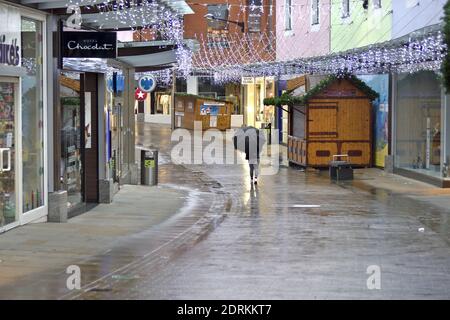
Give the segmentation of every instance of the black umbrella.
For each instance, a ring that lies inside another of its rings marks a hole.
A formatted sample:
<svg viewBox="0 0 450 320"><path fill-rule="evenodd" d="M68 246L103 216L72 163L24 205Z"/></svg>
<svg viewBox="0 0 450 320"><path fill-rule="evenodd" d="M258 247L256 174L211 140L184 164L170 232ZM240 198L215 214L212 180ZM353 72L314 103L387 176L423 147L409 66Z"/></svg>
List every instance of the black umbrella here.
<svg viewBox="0 0 450 320"><path fill-rule="evenodd" d="M234 148L246 154L246 160L254 160L259 159L259 155L261 151L262 147L266 141L264 134L259 130L254 127L250 126L246 126L238 129L235 132L233 139Z"/></svg>

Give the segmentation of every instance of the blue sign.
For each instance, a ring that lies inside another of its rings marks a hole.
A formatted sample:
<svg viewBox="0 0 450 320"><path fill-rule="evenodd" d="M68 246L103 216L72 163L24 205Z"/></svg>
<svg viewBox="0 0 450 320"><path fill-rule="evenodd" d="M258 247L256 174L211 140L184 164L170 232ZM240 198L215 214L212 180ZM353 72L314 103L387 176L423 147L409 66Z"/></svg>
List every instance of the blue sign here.
<svg viewBox="0 0 450 320"><path fill-rule="evenodd" d="M138 86L140 90L147 93L151 92L155 89L156 85L156 80L153 76L149 75L145 75L145 76L140 77L138 81Z"/></svg>

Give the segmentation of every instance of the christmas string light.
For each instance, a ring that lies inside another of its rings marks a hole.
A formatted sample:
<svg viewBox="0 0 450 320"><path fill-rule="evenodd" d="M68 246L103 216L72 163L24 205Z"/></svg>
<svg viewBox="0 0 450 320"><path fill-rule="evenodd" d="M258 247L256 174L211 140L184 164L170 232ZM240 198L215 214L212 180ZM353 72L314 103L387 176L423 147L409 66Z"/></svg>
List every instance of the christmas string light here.
<svg viewBox="0 0 450 320"><path fill-rule="evenodd" d="M291 74L318 74L325 75L332 74L336 75L349 73L354 74L372 74L408 72L412 73L422 70L438 70L447 51L447 47L443 41L443 37L440 29L418 36L411 36L409 40L395 40L379 44L318 57L294 59L289 61L260 62L251 64L240 64L221 67L216 65L214 69L208 67L196 69L199 74L208 74L218 83L222 83L240 81L242 76L258 77L263 76L281 76Z"/></svg>

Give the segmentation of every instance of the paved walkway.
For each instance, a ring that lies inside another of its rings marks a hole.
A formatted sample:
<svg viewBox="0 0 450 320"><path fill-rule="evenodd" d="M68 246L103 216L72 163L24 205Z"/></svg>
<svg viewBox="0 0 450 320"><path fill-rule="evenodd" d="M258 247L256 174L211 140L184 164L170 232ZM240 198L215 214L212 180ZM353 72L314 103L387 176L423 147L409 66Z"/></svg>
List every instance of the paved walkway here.
<svg viewBox="0 0 450 320"><path fill-rule="evenodd" d="M227 203L226 195L215 192L214 183L211 179L201 174L193 176L185 168L163 163L160 167L160 184L154 187L125 185L116 195L112 204L101 204L85 214L70 219L68 223L46 223L30 224L10 231L0 235L0 299L46 299L75 298L81 292L96 292L98 280L108 276L120 281L122 273L141 264L157 269L158 265L193 245L223 219L222 211ZM66 286L67 277L66 270L69 265L77 265L81 268L82 291L69 291Z"/></svg>
<svg viewBox="0 0 450 320"><path fill-rule="evenodd" d="M448 199L447 191L397 176L384 174L376 169L357 171L355 181L336 184L329 181L326 175L311 171L303 172L285 167L281 168L278 175L261 177L257 188L251 188L246 166L199 166L188 167L193 170L203 172L219 182L232 196L233 208L219 227L205 239L156 274L145 268L134 271L140 281L131 281L116 288L115 297L154 299L268 299L342 299L346 298L363 299L396 298L400 299L423 298L450 298L450 242L449 221L450 207L444 207L413 199L419 197L439 197L444 204ZM374 265L381 268L381 290L368 290L367 285L367 268ZM150 130L153 137L158 137L162 130L144 125L145 130Z"/></svg>
<svg viewBox="0 0 450 320"><path fill-rule="evenodd" d="M448 194L441 189L392 175L386 175L375 169L357 171L354 182L332 183L325 174L313 171L303 172L283 165L277 175L260 177L258 186L251 188L247 165L203 165L175 166L167 162L171 148L170 131L167 127L144 124L139 126L138 144L159 146L162 154L161 181L164 190L154 190L154 201L148 201L134 211L129 204L147 200L136 193L139 187L130 187L129 200L125 200L127 186L117 199L125 199L122 204L109 207L118 213L107 217L124 218L116 225L103 218L107 211L89 213L71 220L67 225L57 225L50 231L51 224L29 225L0 236L14 238L8 242L0 241L0 259L17 247L17 256L23 255L5 274L28 263L26 259L34 254L43 256L37 260L45 265L4 281L0 291L1 298L132 299L309 299L450 298L450 242ZM65 286L65 266L70 263L81 265L83 290L68 292ZM381 290L367 289L367 267L376 265L381 268ZM45 256L51 257L58 243L62 244L56 263L45 262ZM156 208L168 208L147 221L144 214L154 212ZM85 219L86 224L68 233L71 225L76 226L79 219ZM126 216L135 211L134 221ZM176 212L172 209L181 206Z"/></svg>

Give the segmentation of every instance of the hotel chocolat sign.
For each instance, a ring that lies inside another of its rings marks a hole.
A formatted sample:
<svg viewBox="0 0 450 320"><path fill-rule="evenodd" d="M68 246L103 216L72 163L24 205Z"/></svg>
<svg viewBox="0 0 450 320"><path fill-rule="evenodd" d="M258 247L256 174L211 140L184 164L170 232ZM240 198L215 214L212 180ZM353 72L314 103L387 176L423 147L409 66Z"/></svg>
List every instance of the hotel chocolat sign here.
<svg viewBox="0 0 450 320"><path fill-rule="evenodd" d="M63 32L62 37L62 53L63 57L72 58L117 58L117 36L116 32Z"/></svg>

